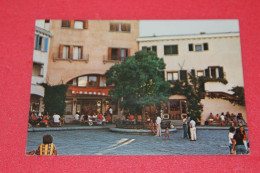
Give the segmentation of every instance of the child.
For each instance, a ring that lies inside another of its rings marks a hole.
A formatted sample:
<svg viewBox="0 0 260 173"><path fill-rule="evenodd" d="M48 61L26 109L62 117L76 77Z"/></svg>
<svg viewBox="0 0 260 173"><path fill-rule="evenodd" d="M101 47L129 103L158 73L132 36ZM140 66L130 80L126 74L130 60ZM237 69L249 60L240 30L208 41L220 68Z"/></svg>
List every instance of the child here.
<svg viewBox="0 0 260 173"><path fill-rule="evenodd" d="M169 139L169 135L170 133L168 127L165 129L165 140L167 135L168 139Z"/></svg>
<svg viewBox="0 0 260 173"><path fill-rule="evenodd" d="M154 124L152 120L151 120L149 124L149 126L155 136Z"/></svg>
<svg viewBox="0 0 260 173"><path fill-rule="evenodd" d="M228 139L229 137L229 144L230 154L232 154L233 142L232 143L234 134L235 131L235 128L234 127L230 127L229 132Z"/></svg>
<svg viewBox="0 0 260 173"><path fill-rule="evenodd" d="M43 143L39 145L38 149L36 150L36 154L39 155L57 155L57 152L56 147L54 143L52 143L53 141L53 137L50 135L44 135L43 138Z"/></svg>

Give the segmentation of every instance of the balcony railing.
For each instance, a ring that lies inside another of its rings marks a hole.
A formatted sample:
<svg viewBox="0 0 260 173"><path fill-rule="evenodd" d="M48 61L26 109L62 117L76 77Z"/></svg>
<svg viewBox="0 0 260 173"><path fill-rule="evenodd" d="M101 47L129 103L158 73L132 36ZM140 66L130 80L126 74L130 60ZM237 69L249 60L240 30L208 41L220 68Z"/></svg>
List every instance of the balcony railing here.
<svg viewBox="0 0 260 173"><path fill-rule="evenodd" d="M88 63L89 61L89 54L85 55L87 56L84 56L80 59L66 58L68 59L57 57L58 56L53 56L53 60L54 62L57 61L68 61L72 63L73 62L80 61L84 61L82 62Z"/></svg>
<svg viewBox="0 0 260 173"><path fill-rule="evenodd" d="M103 58L103 62L104 64L109 63L122 63L125 59L127 57L119 57L121 58L115 57L111 57L111 59L110 59L106 56L104 54Z"/></svg>

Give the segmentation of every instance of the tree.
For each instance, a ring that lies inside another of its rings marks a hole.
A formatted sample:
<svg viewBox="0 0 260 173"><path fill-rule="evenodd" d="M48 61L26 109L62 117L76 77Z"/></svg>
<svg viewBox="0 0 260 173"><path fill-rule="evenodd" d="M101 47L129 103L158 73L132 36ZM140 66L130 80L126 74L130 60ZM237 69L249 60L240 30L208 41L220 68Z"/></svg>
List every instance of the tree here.
<svg viewBox="0 0 260 173"><path fill-rule="evenodd" d="M66 106L65 102L66 98L66 94L68 87L68 85L64 85L64 84L61 85L51 86L47 84L43 83L44 84L40 84L45 88L44 101L43 99L45 107L45 112L47 112L51 115L55 114L53 113L58 113L59 115L63 115Z"/></svg>
<svg viewBox="0 0 260 173"><path fill-rule="evenodd" d="M161 105L161 101L166 101L168 98L168 92L170 85L169 83L164 81L164 74L165 64L162 58L158 58L154 52L149 52L139 51L133 56L127 57L122 64L117 64L111 67L106 73L108 77L107 84L115 84L115 88L108 93L112 96L112 101L116 102L119 99L123 98L120 103L120 107L124 109L129 109L133 113L141 113L141 111L144 116L144 106L147 105L155 105L153 104Z"/></svg>

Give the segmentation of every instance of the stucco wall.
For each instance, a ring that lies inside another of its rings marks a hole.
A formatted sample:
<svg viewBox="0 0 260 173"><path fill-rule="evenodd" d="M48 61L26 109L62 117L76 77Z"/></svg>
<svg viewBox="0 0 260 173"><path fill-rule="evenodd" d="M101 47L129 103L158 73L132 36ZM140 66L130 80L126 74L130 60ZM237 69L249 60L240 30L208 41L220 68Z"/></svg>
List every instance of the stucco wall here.
<svg viewBox="0 0 260 173"><path fill-rule="evenodd" d="M245 106L234 105L229 102L229 101L221 99L216 99L206 98L201 100L201 103L204 105L202 114L201 115L201 123L204 124L205 120L209 119L208 118L210 113L212 113L215 117L217 113L218 114L220 115L223 111L225 115L227 113L225 112L233 113L237 115L238 113L242 113L243 117L247 123L246 111Z"/></svg>
<svg viewBox="0 0 260 173"><path fill-rule="evenodd" d="M103 59L108 57L108 47L125 48L130 48L130 54L133 55L138 49L136 38L138 37L139 21L119 21L89 20L88 23L88 29L79 30L67 28L61 28L61 20L52 20L50 24L50 30L54 35L51 42L50 49L48 69L48 84L55 85L68 82L71 79L81 75L88 74L104 74L114 63L108 63L104 64ZM69 45L74 45L83 46L83 58L89 57L89 62L87 63L84 61L77 61L59 60L53 61L53 58L59 58L59 48L60 44ZM109 32L110 22L127 23L131 23L131 33L115 32Z"/></svg>
<svg viewBox="0 0 260 173"><path fill-rule="evenodd" d="M233 33L229 34L201 35L163 37L163 38L158 37L152 38L139 38L139 49L141 50L142 46L148 46L157 45L157 51L158 57L163 57L166 64L165 75L166 80L167 78L167 71L178 71L182 69L190 71L191 69L200 70L204 70L210 66L224 66L224 75L228 82L227 85L218 84L214 83L212 87L212 83L206 84L205 88L209 91L218 91L229 92L228 90L236 86L244 86L243 81L242 61L241 56L240 40L239 33ZM209 50L197 52L195 51L190 51L188 46L190 43L195 44L199 44L208 43ZM164 55L164 45L178 45L178 55Z"/></svg>

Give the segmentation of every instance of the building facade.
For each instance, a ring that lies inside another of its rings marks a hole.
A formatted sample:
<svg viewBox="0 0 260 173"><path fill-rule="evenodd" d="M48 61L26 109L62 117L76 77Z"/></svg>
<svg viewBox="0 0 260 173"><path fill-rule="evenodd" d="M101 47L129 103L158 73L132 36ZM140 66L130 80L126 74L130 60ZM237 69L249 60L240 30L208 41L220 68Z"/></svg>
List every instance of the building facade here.
<svg viewBox="0 0 260 173"><path fill-rule="evenodd" d="M49 30L49 20L37 20L35 26L35 37L34 41L33 62L33 68L32 72L31 89L30 110L30 112L42 112L44 111L43 102L44 92L44 88L38 84L44 83L46 82L48 65L49 51L49 46L50 41L53 36L53 35Z"/></svg>
<svg viewBox="0 0 260 173"><path fill-rule="evenodd" d="M98 111L103 113L106 112L109 107L112 107L114 116L112 117L117 119L118 111L118 103L111 103L111 99L108 95L108 93L113 87L113 85L109 86L106 83L106 78L105 74L108 69L116 63L120 63L128 56L133 55L138 50L138 46L136 40L138 38L139 30L139 22L135 20L130 21L118 20L89 20L85 21L81 20L50 20L50 30L54 36L51 41L50 46L48 67L47 80L48 85L68 84L69 88L67 93L66 100L65 121L69 123L76 112L83 113L87 111Z"/></svg>
<svg viewBox="0 0 260 173"><path fill-rule="evenodd" d="M137 40L139 44L139 50L150 51L155 51L158 57L163 58L166 65L165 74L165 80L170 81L182 80L184 75L187 79L187 74L193 72L198 77L203 76L207 77L211 80L204 84L205 92L205 97L202 98L201 102L203 105L203 111L201 115L201 123L204 124L205 120L207 120L211 111L215 115L224 112L236 113L241 113L246 120L246 115L245 106L232 105L229 101L216 98L213 99L207 96L212 93L229 96L230 96L234 93L230 90L234 87L239 86L244 87L243 78L242 63L239 33L226 33L210 34L202 33L197 35L162 36L144 37L139 37ZM182 114L187 114L187 100L185 96L181 95L171 95L164 110L164 114L168 114L170 119L180 119ZM221 79L225 79L229 82L226 84L219 82Z"/></svg>

